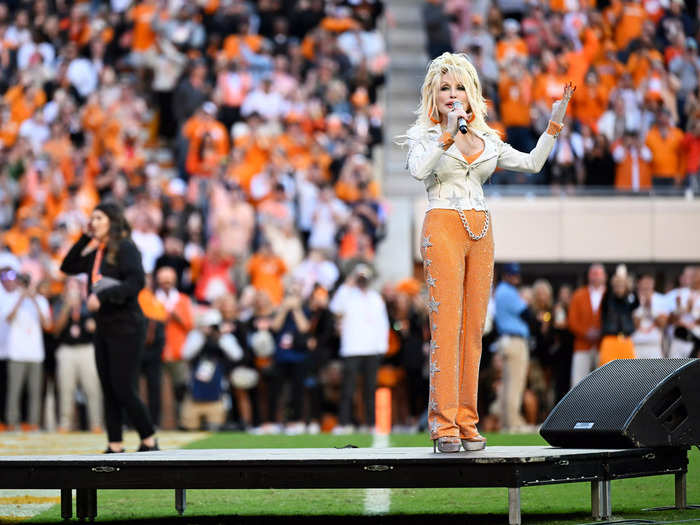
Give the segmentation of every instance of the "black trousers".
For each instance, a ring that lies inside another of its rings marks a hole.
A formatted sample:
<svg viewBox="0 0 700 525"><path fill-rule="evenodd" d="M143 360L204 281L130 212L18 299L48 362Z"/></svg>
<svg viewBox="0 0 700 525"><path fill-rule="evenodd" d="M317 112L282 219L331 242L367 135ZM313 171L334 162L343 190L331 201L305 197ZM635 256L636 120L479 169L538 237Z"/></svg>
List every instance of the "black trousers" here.
<svg viewBox="0 0 700 525"><path fill-rule="evenodd" d="M418 368L406 368L406 372L408 391L410 415L418 419L428 406L428 400L429 382L423 375L422 369Z"/></svg>
<svg viewBox="0 0 700 525"><path fill-rule="evenodd" d="M122 414L124 410L137 431L141 439L151 436L155 431L147 410L138 395L137 384L145 341L145 321L142 319L119 327L116 322L104 327L98 324L94 340L95 354L97 369L103 391L105 420L109 442L121 442L123 419Z"/></svg>
<svg viewBox="0 0 700 525"><path fill-rule="evenodd" d="M270 394L268 398L269 404L269 412L271 421L275 421L275 419L285 384L290 382L291 388L289 403L290 411L287 421L297 422L302 420L303 405L304 399L304 382L306 371L306 364L303 360L302 362L284 362L275 364L274 376L272 377ZM285 419L285 413L282 418Z"/></svg>
<svg viewBox="0 0 700 525"><path fill-rule="evenodd" d="M162 347L158 346L148 346L143 355L141 361L141 372L144 376L146 380L147 393L148 399L148 406L152 423L160 426L161 416L162 364Z"/></svg>
<svg viewBox="0 0 700 525"><path fill-rule="evenodd" d="M343 358L343 381L340 406L339 421L339 425L347 425L351 423L351 419L352 405L358 374L362 373L363 383L363 395L365 414L365 425L374 426L375 422L375 393L377 381L377 374L382 355L368 355L366 356L356 356Z"/></svg>
<svg viewBox="0 0 700 525"><path fill-rule="evenodd" d="M172 139L175 137L175 133L177 126L173 115L172 108L173 91L156 91L155 94L157 104L159 111L159 122L158 135L167 139Z"/></svg>

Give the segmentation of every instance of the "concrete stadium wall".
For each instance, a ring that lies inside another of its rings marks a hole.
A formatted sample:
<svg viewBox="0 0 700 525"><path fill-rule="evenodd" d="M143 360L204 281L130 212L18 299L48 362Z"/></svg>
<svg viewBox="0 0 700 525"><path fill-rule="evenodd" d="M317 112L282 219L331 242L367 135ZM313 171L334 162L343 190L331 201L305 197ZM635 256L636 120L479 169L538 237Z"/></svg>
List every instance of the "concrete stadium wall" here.
<svg viewBox="0 0 700 525"><path fill-rule="evenodd" d="M661 197L491 197L489 201L496 243L496 261L516 260L523 262L585 262L593 260L605 262L629 261L652 262L687 262L700 261L700 199ZM426 203L423 198L413 199L413 259L420 261L419 239ZM391 252L395 258L398 253L394 248ZM402 220L397 215L389 220Z"/></svg>

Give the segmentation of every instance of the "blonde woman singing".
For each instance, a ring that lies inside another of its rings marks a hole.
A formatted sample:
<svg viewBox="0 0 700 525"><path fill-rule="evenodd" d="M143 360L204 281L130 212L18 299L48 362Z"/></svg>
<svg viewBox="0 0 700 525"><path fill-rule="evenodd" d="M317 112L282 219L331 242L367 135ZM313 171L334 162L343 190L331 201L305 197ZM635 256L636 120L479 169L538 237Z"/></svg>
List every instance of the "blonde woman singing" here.
<svg viewBox="0 0 700 525"><path fill-rule="evenodd" d="M572 83L566 85L562 99L554 103L548 129L540 137L535 148L529 153L519 152L501 140L497 132L489 127L485 120L487 109L476 70L465 54L444 53L429 64L421 91L422 99L417 112L418 118L399 144L409 144L407 167L414 178L424 182L428 198L428 210L424 219L421 248L424 261L424 271L429 293L428 307L431 327L430 356L430 388L428 421L434 448L442 452L458 452L461 446L468 451L485 449L486 441L477 430L477 389L482 333L493 276L494 246L492 230L482 185L498 167L509 170L536 173L541 170L561 129L568 103L575 89Z"/></svg>

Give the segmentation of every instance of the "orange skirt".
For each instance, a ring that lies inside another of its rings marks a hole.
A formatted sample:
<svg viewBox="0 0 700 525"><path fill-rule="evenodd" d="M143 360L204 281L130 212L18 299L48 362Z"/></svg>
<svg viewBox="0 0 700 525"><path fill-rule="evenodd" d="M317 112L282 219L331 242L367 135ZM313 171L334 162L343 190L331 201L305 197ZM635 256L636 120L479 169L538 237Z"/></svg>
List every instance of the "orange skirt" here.
<svg viewBox="0 0 700 525"><path fill-rule="evenodd" d="M599 359L599 366L602 366L615 359L635 359L634 344L629 337L608 335L603 338L600 346Z"/></svg>

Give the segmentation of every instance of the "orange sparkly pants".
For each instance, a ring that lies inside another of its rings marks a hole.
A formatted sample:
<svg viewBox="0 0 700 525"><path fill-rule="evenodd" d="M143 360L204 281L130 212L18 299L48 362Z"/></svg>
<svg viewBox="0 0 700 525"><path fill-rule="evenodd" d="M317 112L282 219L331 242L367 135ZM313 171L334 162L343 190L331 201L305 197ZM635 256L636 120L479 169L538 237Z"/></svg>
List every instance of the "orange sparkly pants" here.
<svg viewBox="0 0 700 525"><path fill-rule="evenodd" d="M448 436L470 438L477 434L476 424L478 420L477 406L478 376L482 348L481 340L492 285L494 256L494 246L491 224L484 238L475 241L469 236L456 210L433 209L426 212L421 237L421 250L423 257L425 278L428 289L428 309L431 333L430 350L430 387L428 421L432 439ZM464 210L464 215L473 233L479 235L486 219L484 211Z"/></svg>

